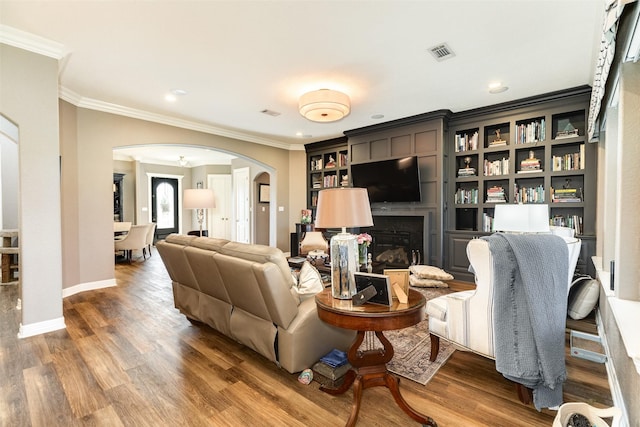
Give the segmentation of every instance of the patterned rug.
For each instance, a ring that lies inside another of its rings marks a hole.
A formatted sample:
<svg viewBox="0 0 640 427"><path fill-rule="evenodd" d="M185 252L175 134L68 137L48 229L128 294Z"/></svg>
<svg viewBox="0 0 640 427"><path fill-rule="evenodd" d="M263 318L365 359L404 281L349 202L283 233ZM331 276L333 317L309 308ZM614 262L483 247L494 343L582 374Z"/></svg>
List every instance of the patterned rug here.
<svg viewBox="0 0 640 427"><path fill-rule="evenodd" d="M454 352L454 346L444 340L440 340L440 350L435 362L429 362L430 350L430 339L427 318L416 325L400 330L385 332L385 335L394 346L394 357L387 365L388 369L394 373L423 385L429 381ZM427 300L452 292L447 288L419 288L411 287L423 294Z"/></svg>

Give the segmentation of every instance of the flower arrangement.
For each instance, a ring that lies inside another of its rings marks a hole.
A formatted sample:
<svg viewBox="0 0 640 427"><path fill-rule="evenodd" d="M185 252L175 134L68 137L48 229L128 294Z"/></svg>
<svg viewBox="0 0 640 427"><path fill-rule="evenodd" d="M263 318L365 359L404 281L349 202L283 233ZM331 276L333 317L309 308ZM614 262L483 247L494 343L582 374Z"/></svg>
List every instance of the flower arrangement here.
<svg viewBox="0 0 640 427"><path fill-rule="evenodd" d="M368 234L366 233L362 233L358 235L357 238L358 245L360 245L364 244L368 247L372 241L372 237Z"/></svg>

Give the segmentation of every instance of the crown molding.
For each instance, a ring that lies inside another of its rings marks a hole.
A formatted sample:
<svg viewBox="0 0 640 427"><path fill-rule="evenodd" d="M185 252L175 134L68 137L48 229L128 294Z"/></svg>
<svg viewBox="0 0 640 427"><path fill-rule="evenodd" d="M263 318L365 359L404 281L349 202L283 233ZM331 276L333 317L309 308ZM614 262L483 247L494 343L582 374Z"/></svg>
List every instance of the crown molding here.
<svg viewBox="0 0 640 427"><path fill-rule="evenodd" d="M201 132L225 137L291 151L304 151L304 145L289 144L274 140L218 127L159 114L132 108L84 97L67 88L60 86L59 91L59 97L64 100L78 107L109 113L113 114L167 125Z"/></svg>
<svg viewBox="0 0 640 427"><path fill-rule="evenodd" d="M281 141L195 122L127 107L81 96L71 90L60 86L59 91L59 97L75 106L158 123L201 132L259 144L290 151L304 151L304 146L300 144L288 144ZM32 52L59 60L63 59L70 53L63 44L8 26L0 24L0 42L9 45Z"/></svg>
<svg viewBox="0 0 640 427"><path fill-rule="evenodd" d="M0 42L9 45L32 52L59 60L63 58L69 53L63 44L8 26L0 23Z"/></svg>

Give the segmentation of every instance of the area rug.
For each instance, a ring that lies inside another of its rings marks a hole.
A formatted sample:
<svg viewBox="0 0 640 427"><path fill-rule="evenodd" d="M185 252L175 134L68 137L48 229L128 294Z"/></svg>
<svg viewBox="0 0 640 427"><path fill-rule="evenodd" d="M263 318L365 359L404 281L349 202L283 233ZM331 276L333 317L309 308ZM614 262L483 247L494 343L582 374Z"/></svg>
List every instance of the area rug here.
<svg viewBox="0 0 640 427"><path fill-rule="evenodd" d="M428 324L428 318L416 325L401 330L391 331L385 331L385 335L394 346L394 357L387 365L388 369L394 373L423 385L429 381L454 352L454 346L444 340L440 340L440 349L436 361L430 363L430 340ZM452 292L449 288L412 288L423 294L427 300Z"/></svg>

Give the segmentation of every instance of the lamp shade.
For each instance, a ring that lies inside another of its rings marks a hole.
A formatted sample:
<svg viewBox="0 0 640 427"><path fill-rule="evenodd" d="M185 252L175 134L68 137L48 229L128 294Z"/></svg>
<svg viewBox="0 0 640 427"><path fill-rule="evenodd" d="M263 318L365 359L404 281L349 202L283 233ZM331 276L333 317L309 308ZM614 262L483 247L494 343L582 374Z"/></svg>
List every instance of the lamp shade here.
<svg viewBox="0 0 640 427"><path fill-rule="evenodd" d="M547 204L503 204L495 206L494 225L494 230L497 231L530 233L541 232L549 232L549 209Z"/></svg>
<svg viewBox="0 0 640 427"><path fill-rule="evenodd" d="M320 228L363 227L372 226L373 222L367 190L364 188L335 188L322 190L318 193L318 197L315 227Z"/></svg>
<svg viewBox="0 0 640 427"><path fill-rule="evenodd" d="M215 202L214 191L207 189L187 189L184 191L183 204L184 209L196 209L215 208Z"/></svg>
<svg viewBox="0 0 640 427"><path fill-rule="evenodd" d="M320 122L330 122L339 120L348 115L350 111L350 99L345 93L327 89L320 89L320 90L309 92L302 95L299 100L299 113L311 121Z"/></svg>

